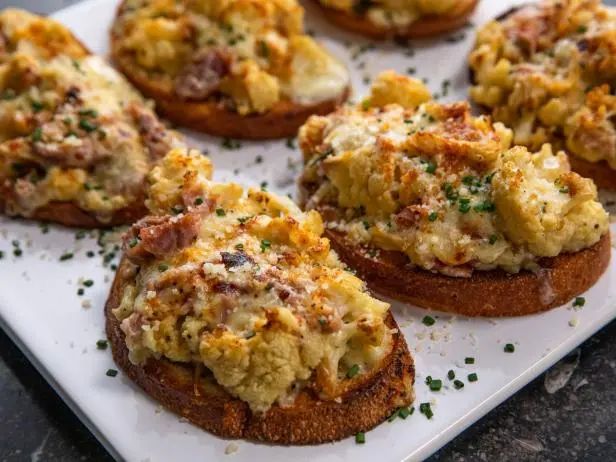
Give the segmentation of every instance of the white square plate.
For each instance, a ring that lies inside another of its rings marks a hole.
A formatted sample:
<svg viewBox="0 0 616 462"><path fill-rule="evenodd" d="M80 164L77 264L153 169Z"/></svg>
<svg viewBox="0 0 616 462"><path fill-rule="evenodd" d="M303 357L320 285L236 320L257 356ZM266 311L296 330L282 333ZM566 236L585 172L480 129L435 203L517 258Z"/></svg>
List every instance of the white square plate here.
<svg viewBox="0 0 616 462"><path fill-rule="evenodd" d="M352 438L334 444L289 448L238 442L235 454L226 456L231 442L214 437L163 410L121 374L112 379L104 373L114 366L109 351L96 350L96 341L104 337L103 308L113 271L103 264L103 254L88 258L87 251L98 252L96 233L82 237L73 231L52 226L46 234L37 224L0 218L0 249L6 254L0 261L0 318L2 325L63 398L116 457L132 461L210 461L228 457L236 461L332 461L417 460L425 458L538 375L616 316L616 260L594 288L585 294L586 305L579 310L570 305L542 314L516 319L466 319L431 313L438 321L430 328L420 322L426 311L395 304L395 313L415 358L417 371L415 408L422 402L431 402L435 416L430 420L417 411L407 419L383 424L366 435L366 445L357 445ZM465 98L468 84L466 57L473 40L472 27L453 34L445 40L415 42L412 48L389 44L375 44L339 31L322 21L314 9L309 7L305 26L350 66L356 99L367 91L367 80L383 69L390 68L403 72L415 67L417 77L427 77L433 92L442 93L442 81L451 81L449 93L441 99L452 101ZM190 141L208 151L217 169L216 179L231 179L248 185L267 182L270 190L293 194L300 163L300 152L287 142L241 143L241 149L226 150L219 140L187 132ZM72 29L95 53L107 53L108 32L116 6L115 0L90 0L57 13L55 17ZM478 25L520 2L484 0L472 21ZM430 392L424 382L427 375L442 379L445 385L440 392ZM456 391L446 376L451 368L467 385ZM84 278L95 281L82 298L76 295ZM17 257L13 255L13 240L17 240L24 255ZM515 354L503 352L504 344L515 343ZM466 378L470 372L478 373L479 381L470 384ZM464 357L475 357L475 365L465 365ZM67 251L75 254L72 259L59 261Z"/></svg>

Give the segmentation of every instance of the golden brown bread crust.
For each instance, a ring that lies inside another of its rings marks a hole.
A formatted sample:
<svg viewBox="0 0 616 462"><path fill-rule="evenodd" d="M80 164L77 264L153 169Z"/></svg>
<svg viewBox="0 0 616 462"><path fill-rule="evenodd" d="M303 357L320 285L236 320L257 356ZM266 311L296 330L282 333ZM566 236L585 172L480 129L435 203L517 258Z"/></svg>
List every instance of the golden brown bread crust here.
<svg viewBox="0 0 616 462"><path fill-rule="evenodd" d="M562 254L553 258L544 258L539 263L542 269L539 273L523 271L517 274L509 274L502 270L486 271L475 271L470 278L456 278L407 266L408 258L401 252L380 250L373 259L364 250L350 244L341 233L329 230L325 234L330 240L334 249L345 263L357 271L358 276L365 280L371 289L382 294L422 307L469 316L519 316L540 312L562 305L592 287L607 268L611 253L610 237L607 233L592 247L570 254Z"/></svg>
<svg viewBox="0 0 616 462"><path fill-rule="evenodd" d="M302 124L312 115L328 115L348 99L350 92L349 86L335 98L311 105L300 105L287 100L280 101L270 110L261 114L250 114L245 116L227 108L222 103L214 102L186 101L177 96L171 87L151 79L135 65L130 57L121 53L118 37L111 33L111 56L116 66L141 93L155 101L157 111L171 121L179 125L216 136L244 139L259 140L294 137ZM122 10L123 2L118 10Z"/></svg>
<svg viewBox="0 0 616 462"><path fill-rule="evenodd" d="M479 0L460 0L454 10L445 15L435 16L427 16L416 21L404 29L386 29L376 25L362 16L327 7L321 4L319 0L313 0L321 9L326 19L344 29L376 39L383 39L393 37L400 39L410 39L431 37L458 29L464 25L477 6Z"/></svg>
<svg viewBox="0 0 616 462"><path fill-rule="evenodd" d="M40 221L57 223L69 227L84 228L88 229L108 227L130 224L136 221L148 212L142 200L137 200L127 207L114 211L109 220L102 221L98 219L93 215L81 209L75 204L71 202L52 202L35 210L35 212L28 218ZM5 214L5 203L0 199L0 213Z"/></svg>
<svg viewBox="0 0 616 462"><path fill-rule="evenodd" d="M409 405L413 400L414 364L403 337L399 331L394 334L394 348L384 367L359 389L349 392L343 396L340 402L320 400L308 391L302 391L292 406L282 408L275 404L263 417L252 414L246 403L229 395L210 378L202 376L197 381L194 366L177 363L164 359L150 359L143 365L138 366L131 363L120 324L111 311L119 304L124 287L131 274L131 264L123 258L116 275L105 309L107 336L111 346L114 360L123 371L149 395L172 411L184 417L196 425L218 436L225 438L238 438L287 445L316 444L339 440L361 431L367 431L380 423L400 407ZM391 314L388 319L389 327L398 328Z"/></svg>
<svg viewBox="0 0 616 462"><path fill-rule="evenodd" d="M570 154L569 161L573 170L582 176L593 179L598 188L610 190L616 190L616 170L609 166L609 164L604 160L597 162L591 162L576 156Z"/></svg>

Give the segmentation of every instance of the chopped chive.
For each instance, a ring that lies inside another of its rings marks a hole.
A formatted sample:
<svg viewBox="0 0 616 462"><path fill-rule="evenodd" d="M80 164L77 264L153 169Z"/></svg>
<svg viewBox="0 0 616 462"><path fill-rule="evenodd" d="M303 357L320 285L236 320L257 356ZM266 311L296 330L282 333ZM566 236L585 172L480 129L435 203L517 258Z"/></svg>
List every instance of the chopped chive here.
<svg viewBox="0 0 616 462"><path fill-rule="evenodd" d="M98 112L94 109L81 109L83 110L79 110L78 114L82 116L96 117L98 116Z"/></svg>
<svg viewBox="0 0 616 462"><path fill-rule="evenodd" d="M128 244L130 248L133 248L138 244L139 240L137 237L133 237L129 242Z"/></svg>
<svg viewBox="0 0 616 462"><path fill-rule="evenodd" d="M438 379L434 379L430 382L429 387L431 391L440 391L442 387L442 380Z"/></svg>
<svg viewBox="0 0 616 462"><path fill-rule="evenodd" d="M262 252L264 252L271 247L271 243L269 240L265 239L261 241L260 246Z"/></svg>
<svg viewBox="0 0 616 462"><path fill-rule="evenodd" d="M455 389L459 389L458 390L464 387L464 383L462 381L458 380L454 380L454 385Z"/></svg>
<svg viewBox="0 0 616 462"><path fill-rule="evenodd" d="M582 307L584 306L586 301L584 297L576 297L573 303L573 306L576 307Z"/></svg>
<svg viewBox="0 0 616 462"><path fill-rule="evenodd" d="M118 373L118 371L114 369L109 369L106 371L106 375L110 377L116 377Z"/></svg>
<svg viewBox="0 0 616 462"><path fill-rule="evenodd" d="M475 364L475 358L473 357L466 357L465 360L465 364Z"/></svg>
<svg viewBox="0 0 616 462"><path fill-rule="evenodd" d="M86 256L89 258L93 258L95 256L95 252L91 251L87 251L89 252L86 252Z"/></svg>
<svg viewBox="0 0 616 462"><path fill-rule="evenodd" d="M435 319L430 316L426 315L422 320L422 323L427 326L431 326L435 324Z"/></svg>
<svg viewBox="0 0 616 462"><path fill-rule="evenodd" d="M431 376L430 375L426 377L425 381L426 385L429 385L432 381L433 380Z"/></svg>
<svg viewBox="0 0 616 462"><path fill-rule="evenodd" d="M511 353L512 353L515 351L515 347L513 344L509 343L504 346L504 352Z"/></svg>
<svg viewBox="0 0 616 462"><path fill-rule="evenodd" d="M80 128L89 133L95 131L98 127L99 126L85 119L80 119L79 124L78 124Z"/></svg>
<svg viewBox="0 0 616 462"><path fill-rule="evenodd" d="M476 373L472 373L468 375L467 378L469 382L476 382L478 379L478 377Z"/></svg>
<svg viewBox="0 0 616 462"><path fill-rule="evenodd" d="M97 349L102 350L103 350L107 349L108 345L108 341L103 339L101 339L97 341L96 344Z"/></svg>
<svg viewBox="0 0 616 462"><path fill-rule="evenodd" d="M498 236L495 234L493 234L489 236L489 243L490 245L494 245L498 239Z"/></svg>
<svg viewBox="0 0 616 462"><path fill-rule="evenodd" d="M85 292L83 288L79 288L77 291L77 295L80 296L84 295Z"/></svg>
<svg viewBox="0 0 616 462"><path fill-rule="evenodd" d="M69 252L60 256L59 260L61 261L65 261L73 258L74 256L74 254Z"/></svg>
<svg viewBox="0 0 616 462"><path fill-rule="evenodd" d="M358 432L355 436L355 442L358 444L364 444L366 440L365 437L365 433L363 432Z"/></svg>
<svg viewBox="0 0 616 462"><path fill-rule="evenodd" d="M347 378L352 378L358 374L360 369L358 364L354 364L347 372L347 375L346 373Z"/></svg>
<svg viewBox="0 0 616 462"><path fill-rule="evenodd" d="M466 198L460 198L459 202L459 206L458 210L462 213L467 213L470 211L471 207L470 203L470 199Z"/></svg>
<svg viewBox="0 0 616 462"><path fill-rule="evenodd" d="M455 372L453 370L449 370L447 374L448 379L451 380L455 379Z"/></svg>
<svg viewBox="0 0 616 462"><path fill-rule="evenodd" d="M90 279L83 281L83 285L86 287L92 287L94 285L94 281Z"/></svg>
<svg viewBox="0 0 616 462"><path fill-rule="evenodd" d="M31 138L33 142L37 142L41 141L43 133L41 127L36 127L32 133Z"/></svg>
<svg viewBox="0 0 616 462"><path fill-rule="evenodd" d="M158 268L159 272L165 272L170 267L166 264L162 263L158 265Z"/></svg>
<svg viewBox="0 0 616 462"><path fill-rule="evenodd" d="M426 169L425 171L430 174L434 174L436 171L437 166L435 162L430 161L430 162L427 163Z"/></svg>
<svg viewBox="0 0 616 462"><path fill-rule="evenodd" d="M428 220L431 222L435 222L438 217L437 213L436 212L432 212L428 215Z"/></svg>
<svg viewBox="0 0 616 462"><path fill-rule="evenodd" d="M13 252L14 256L19 257L23 254L22 250L19 248L15 248Z"/></svg>
<svg viewBox="0 0 616 462"><path fill-rule="evenodd" d="M203 198L199 197L195 199L194 204L195 205L199 205L203 204L204 201Z"/></svg>
<svg viewBox="0 0 616 462"><path fill-rule="evenodd" d="M411 415L411 411L410 409L406 407L403 407L399 409L397 414L400 418L405 419L410 415Z"/></svg>
<svg viewBox="0 0 616 462"><path fill-rule="evenodd" d="M226 214L225 210L221 208L217 208L216 211L216 215L220 217L225 216Z"/></svg>
<svg viewBox="0 0 616 462"><path fill-rule="evenodd" d="M244 249L244 245L241 243L239 243L235 245L235 249L239 250L243 250Z"/></svg>
<svg viewBox="0 0 616 462"><path fill-rule="evenodd" d="M431 406L429 402L425 402L420 404L420 412L425 415L427 419L431 419L433 416L433 411L431 410Z"/></svg>

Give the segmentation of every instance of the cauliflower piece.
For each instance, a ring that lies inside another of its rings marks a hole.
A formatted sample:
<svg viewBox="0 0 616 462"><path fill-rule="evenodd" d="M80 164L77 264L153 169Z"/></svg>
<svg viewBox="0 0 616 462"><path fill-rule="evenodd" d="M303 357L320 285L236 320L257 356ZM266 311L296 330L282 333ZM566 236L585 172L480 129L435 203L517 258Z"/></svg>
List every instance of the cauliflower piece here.
<svg viewBox="0 0 616 462"><path fill-rule="evenodd" d="M429 101L432 97L427 87L419 80L404 76L397 73L395 71L389 70L379 74L372 85L369 101L372 106L383 107L389 104L399 104L405 108L415 108L425 102Z"/></svg>
<svg viewBox="0 0 616 462"><path fill-rule="evenodd" d="M592 245L607 231L609 222L608 215L597 201L597 192L592 180L585 179L570 171L565 153L561 152L554 155L550 146L545 144L540 152L533 154L522 147L515 147L505 153L499 160L500 166L492 181L494 202L504 231L509 239L515 244L527 246L532 253L538 256L555 256L563 251L573 252Z"/></svg>

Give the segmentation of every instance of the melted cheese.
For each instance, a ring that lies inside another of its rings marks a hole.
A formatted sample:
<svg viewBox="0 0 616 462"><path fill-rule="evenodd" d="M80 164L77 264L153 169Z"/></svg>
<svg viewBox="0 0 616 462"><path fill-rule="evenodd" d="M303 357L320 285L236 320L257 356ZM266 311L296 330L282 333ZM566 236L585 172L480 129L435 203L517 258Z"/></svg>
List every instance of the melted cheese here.
<svg viewBox="0 0 616 462"><path fill-rule="evenodd" d="M40 207L55 201L72 202L84 210L94 213L103 222L115 211L127 206L141 194L143 180L150 167L152 159L142 139L136 118L129 113L132 106L154 118L148 105L123 78L100 57L89 55L64 27L53 21L18 10L5 10L0 16L0 27L6 39L5 47L0 53L0 86L3 97L0 101L0 176L11 183L13 192L6 200L8 213L28 216ZM72 155L84 157L90 155L102 157L91 165L69 164L65 159ZM171 132L164 134L171 144L179 144L179 140Z"/></svg>
<svg viewBox="0 0 616 462"><path fill-rule="evenodd" d="M218 91L231 99L236 110L241 114L266 112L282 99L305 105L314 104L340 96L349 84L349 76L346 68L308 35L303 34L303 10L295 0L209 0L197 2L165 0L128 0L117 19L114 29L123 53L135 57L135 65L150 79L155 80L169 91L173 91L174 80L195 54L207 50L223 50L231 56L232 63L230 73L223 78Z"/></svg>
<svg viewBox="0 0 616 462"><path fill-rule="evenodd" d="M603 6L599 0L548 0L535 5L527 6L501 21L492 21L478 31L475 48L469 58L477 83L471 90L471 97L478 103L492 109L493 116L514 130L516 144L523 144L534 150L547 141L559 148L567 148L570 153L592 162L606 160L611 168L616 168L616 130L613 123L616 112L616 97L611 94L609 87L616 77L616 9Z"/></svg>
<svg viewBox="0 0 616 462"><path fill-rule="evenodd" d="M425 269L455 275L467 275L474 269L485 270L500 268L512 272L535 267L537 258L557 255L562 252L574 252L596 243L608 229L608 215L597 201L596 189L592 181L571 172L565 154L553 152L548 144L535 154L522 147L510 148L511 132L499 123L493 125L488 118L471 116L466 103L443 105L429 101L418 106L427 91L419 82L387 72L377 78L371 97L358 107L342 109L326 117L313 117L300 129L300 141L306 166L301 179L306 207L336 212L326 225L332 229L344 232L354 244L404 252L413 264ZM376 106L373 101L384 101L391 104Z"/></svg>
<svg viewBox="0 0 616 462"><path fill-rule="evenodd" d="M289 199L253 189L246 192L238 185L215 183L209 180L211 169L209 162L197 153L174 150L151 173L148 205L155 214L165 214L189 192L210 203L209 212L204 212L198 236L193 244L160 258L153 258L141 264L135 280L125 290L122 303L114 312L122 322L133 362L141 362L151 356L164 357L176 361L204 364L226 390L248 403L254 412L266 411L272 404L292 402L295 392L309 384L325 399L334 399L340 395L348 371L357 364L360 374L370 372L392 349L392 334L384 322L389 305L369 297L362 281L346 271L321 235L324 228L317 212L302 213Z"/></svg>

